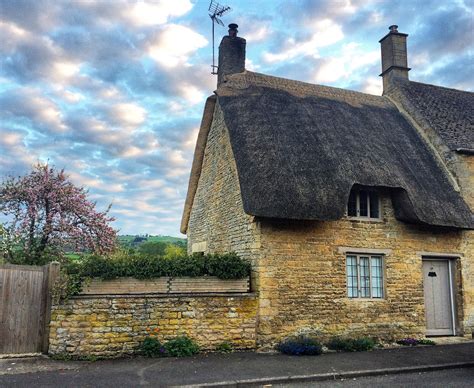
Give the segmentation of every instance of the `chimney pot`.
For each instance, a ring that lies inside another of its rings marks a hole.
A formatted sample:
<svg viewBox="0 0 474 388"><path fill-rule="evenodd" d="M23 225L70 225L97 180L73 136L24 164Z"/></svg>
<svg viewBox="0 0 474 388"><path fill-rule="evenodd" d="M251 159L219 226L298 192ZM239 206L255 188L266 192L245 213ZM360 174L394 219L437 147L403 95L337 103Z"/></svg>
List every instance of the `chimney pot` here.
<svg viewBox="0 0 474 388"><path fill-rule="evenodd" d="M390 32L395 33L399 32L398 31L398 25L393 25L389 26L389 28Z"/></svg>
<svg viewBox="0 0 474 388"><path fill-rule="evenodd" d="M236 37L238 32L238 25L234 23L232 23L228 25L229 29L228 32L230 37Z"/></svg>

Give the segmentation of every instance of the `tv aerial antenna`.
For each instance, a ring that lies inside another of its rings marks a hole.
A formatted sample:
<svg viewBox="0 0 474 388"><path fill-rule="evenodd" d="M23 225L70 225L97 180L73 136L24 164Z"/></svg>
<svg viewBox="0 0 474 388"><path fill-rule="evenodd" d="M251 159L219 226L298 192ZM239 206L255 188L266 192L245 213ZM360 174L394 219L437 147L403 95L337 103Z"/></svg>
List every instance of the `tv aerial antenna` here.
<svg viewBox="0 0 474 388"><path fill-rule="evenodd" d="M231 11L231 8L228 6L223 6L218 3L214 0L211 0L208 11L210 17L212 21L212 42L213 48L212 46L213 53L212 57L211 74L216 75L218 66L215 63L215 24L220 24L218 25L225 26L221 19L223 15Z"/></svg>

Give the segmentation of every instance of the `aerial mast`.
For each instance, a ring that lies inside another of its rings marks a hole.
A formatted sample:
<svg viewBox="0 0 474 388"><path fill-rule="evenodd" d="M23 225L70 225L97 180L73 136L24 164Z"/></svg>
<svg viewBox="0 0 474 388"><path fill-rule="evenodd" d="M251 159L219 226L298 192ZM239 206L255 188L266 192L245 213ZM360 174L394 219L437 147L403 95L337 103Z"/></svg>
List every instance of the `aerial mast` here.
<svg viewBox="0 0 474 388"><path fill-rule="evenodd" d="M212 22L212 57L211 74L216 75L218 66L215 63L215 25L216 23L224 27L224 24L220 18L226 13L231 11L231 8L228 6L223 6L213 0L211 0L208 11Z"/></svg>

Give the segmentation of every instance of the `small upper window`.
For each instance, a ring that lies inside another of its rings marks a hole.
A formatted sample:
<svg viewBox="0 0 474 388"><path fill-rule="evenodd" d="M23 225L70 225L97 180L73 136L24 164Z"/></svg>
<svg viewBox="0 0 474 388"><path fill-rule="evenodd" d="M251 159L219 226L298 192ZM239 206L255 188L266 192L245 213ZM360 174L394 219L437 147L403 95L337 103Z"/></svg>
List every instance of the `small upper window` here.
<svg viewBox="0 0 474 388"><path fill-rule="evenodd" d="M349 217L358 217L380 219L380 202L378 193L374 191L364 190L352 190L349 199L347 209L347 213Z"/></svg>

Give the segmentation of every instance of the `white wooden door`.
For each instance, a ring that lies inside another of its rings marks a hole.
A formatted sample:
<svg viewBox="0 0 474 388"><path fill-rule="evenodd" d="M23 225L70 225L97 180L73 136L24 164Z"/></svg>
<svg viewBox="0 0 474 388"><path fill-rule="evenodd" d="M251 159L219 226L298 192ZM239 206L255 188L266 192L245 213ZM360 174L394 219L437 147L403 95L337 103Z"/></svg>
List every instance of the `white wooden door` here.
<svg viewBox="0 0 474 388"><path fill-rule="evenodd" d="M454 335L453 318L452 293L452 285L448 260L435 260L423 259L423 270L426 326L427 328L426 335Z"/></svg>

